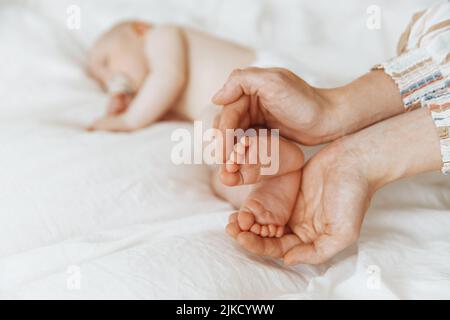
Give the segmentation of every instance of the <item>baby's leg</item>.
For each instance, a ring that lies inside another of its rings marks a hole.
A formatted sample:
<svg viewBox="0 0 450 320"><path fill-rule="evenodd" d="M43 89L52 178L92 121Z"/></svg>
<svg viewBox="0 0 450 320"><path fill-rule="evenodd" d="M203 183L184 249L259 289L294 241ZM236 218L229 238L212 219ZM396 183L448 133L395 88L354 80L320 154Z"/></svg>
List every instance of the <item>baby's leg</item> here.
<svg viewBox="0 0 450 320"><path fill-rule="evenodd" d="M304 158L303 153L299 147L295 144L276 135L259 135L255 136L244 136L235 146L220 177L222 182L229 186L252 184L299 170L304 165ZM277 149L275 143L279 143Z"/></svg>

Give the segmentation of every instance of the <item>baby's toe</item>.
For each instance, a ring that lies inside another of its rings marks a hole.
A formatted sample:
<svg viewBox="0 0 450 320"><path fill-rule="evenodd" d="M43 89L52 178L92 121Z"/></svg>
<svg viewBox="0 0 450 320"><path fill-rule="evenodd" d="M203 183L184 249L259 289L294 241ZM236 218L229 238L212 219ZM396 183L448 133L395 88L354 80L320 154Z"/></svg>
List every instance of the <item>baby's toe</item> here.
<svg viewBox="0 0 450 320"><path fill-rule="evenodd" d="M284 233L284 227L278 226L273 224L267 225L261 225L257 223L254 223L249 230L251 232L262 237L267 238L280 238Z"/></svg>
<svg viewBox="0 0 450 320"><path fill-rule="evenodd" d="M234 144L234 153L241 156L245 155L246 151L246 144L241 142ZM241 140L242 142L242 139Z"/></svg>
<svg viewBox="0 0 450 320"><path fill-rule="evenodd" d="M256 223L250 228L250 232L251 232L257 235L260 235L261 231L261 225L260 225Z"/></svg>
<svg viewBox="0 0 450 320"><path fill-rule="evenodd" d="M234 149L231 153L228 161L231 162L238 164L244 164L245 162L245 147L239 144L234 145Z"/></svg>
<svg viewBox="0 0 450 320"><path fill-rule="evenodd" d="M277 229L277 226L272 224L270 224L269 226L268 224L269 233L269 237L275 237Z"/></svg>
<svg viewBox="0 0 450 320"><path fill-rule="evenodd" d="M280 238L284 235L285 231L285 227L283 226L278 226L276 232L275 236L276 238Z"/></svg>
<svg viewBox="0 0 450 320"><path fill-rule="evenodd" d="M240 140L240 144L246 147L250 146L250 137L248 136L243 136Z"/></svg>
<svg viewBox="0 0 450 320"><path fill-rule="evenodd" d="M265 225L261 227L261 231L260 236L265 238L266 237L270 236L269 235L269 229L267 225Z"/></svg>
<svg viewBox="0 0 450 320"><path fill-rule="evenodd" d="M250 230L251 228L255 223L255 218L254 214L246 211L240 211L237 216L238 224L241 230L246 231Z"/></svg>
<svg viewBox="0 0 450 320"><path fill-rule="evenodd" d="M229 186L237 186L242 184L242 178L239 172L231 173L233 172L228 172L225 170L219 174L220 180L224 185Z"/></svg>
<svg viewBox="0 0 450 320"><path fill-rule="evenodd" d="M228 160L225 166L227 172L231 173L235 173L240 170L240 166L232 160L230 160L232 159Z"/></svg>

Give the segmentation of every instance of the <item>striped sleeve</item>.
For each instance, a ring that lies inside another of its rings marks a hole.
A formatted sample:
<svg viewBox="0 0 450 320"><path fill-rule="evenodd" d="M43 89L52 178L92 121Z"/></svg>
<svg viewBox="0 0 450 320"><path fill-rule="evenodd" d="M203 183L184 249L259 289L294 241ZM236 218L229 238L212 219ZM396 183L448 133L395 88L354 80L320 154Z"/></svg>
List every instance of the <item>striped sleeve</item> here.
<svg viewBox="0 0 450 320"><path fill-rule="evenodd" d="M449 76L450 70L450 1L445 1L415 15L407 29L401 37L398 47L398 57L375 67L375 69L384 69L387 74L391 76L399 88L404 105L407 110L423 107L429 108L433 119L438 129L441 140L441 150L443 161L442 170L444 174L450 174L450 137L449 133L450 123L450 94L449 90L450 84Z"/></svg>

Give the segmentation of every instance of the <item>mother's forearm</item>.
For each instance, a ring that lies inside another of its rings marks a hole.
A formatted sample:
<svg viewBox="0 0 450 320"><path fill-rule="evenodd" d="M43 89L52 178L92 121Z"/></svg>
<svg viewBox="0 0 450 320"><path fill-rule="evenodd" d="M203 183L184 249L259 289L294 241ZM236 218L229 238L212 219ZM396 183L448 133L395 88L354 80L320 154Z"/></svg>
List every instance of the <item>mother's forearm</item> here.
<svg viewBox="0 0 450 320"><path fill-rule="evenodd" d="M345 148L352 150L354 155L360 158L363 171L367 176L374 191L388 183L406 177L429 171L438 171L442 165L439 136L428 109L423 108L388 119L344 139L343 144Z"/></svg>
<svg viewBox="0 0 450 320"><path fill-rule="evenodd" d="M390 76L380 70L372 71L344 86L333 89L318 89L319 93L326 102L330 119L335 127L335 134L333 138L337 138L360 130L375 123L392 117L399 114L403 113L405 109L397 86Z"/></svg>

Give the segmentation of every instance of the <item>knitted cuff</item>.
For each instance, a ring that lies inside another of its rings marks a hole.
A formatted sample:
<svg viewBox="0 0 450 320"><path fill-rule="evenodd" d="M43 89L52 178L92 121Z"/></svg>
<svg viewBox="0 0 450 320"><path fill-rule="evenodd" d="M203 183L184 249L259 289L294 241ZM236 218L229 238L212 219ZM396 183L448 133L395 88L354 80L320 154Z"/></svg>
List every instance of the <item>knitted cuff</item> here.
<svg viewBox="0 0 450 320"><path fill-rule="evenodd" d="M447 86L439 65L435 63L426 50L422 48L418 48L410 51L383 64L373 67L376 69L384 69L385 72L392 77L399 89L406 109L413 109L423 107L426 100L432 98L441 93Z"/></svg>
<svg viewBox="0 0 450 320"><path fill-rule="evenodd" d="M424 48L419 48L410 51L383 64L375 66L374 69L383 69L394 80L398 87L405 107L408 110L424 107L429 108L433 119L439 132L442 158L443 163L442 171L445 175L450 173L450 137L449 133L450 121L450 94L448 89L450 85L450 81L444 77L440 69L440 65L436 64Z"/></svg>
<svg viewBox="0 0 450 320"><path fill-rule="evenodd" d="M438 129L439 134L443 166L442 167L442 171L445 175L450 173L450 138L449 134L450 120L450 92L446 92L440 96L430 99L425 102L425 107L429 108L432 117Z"/></svg>

